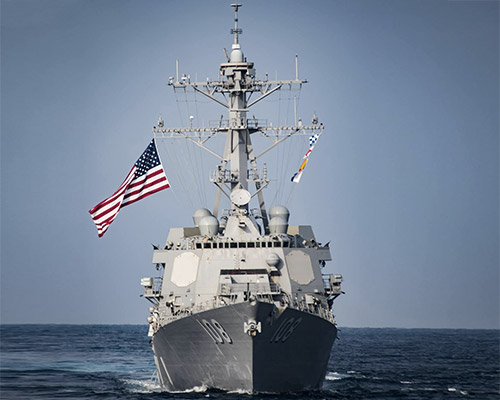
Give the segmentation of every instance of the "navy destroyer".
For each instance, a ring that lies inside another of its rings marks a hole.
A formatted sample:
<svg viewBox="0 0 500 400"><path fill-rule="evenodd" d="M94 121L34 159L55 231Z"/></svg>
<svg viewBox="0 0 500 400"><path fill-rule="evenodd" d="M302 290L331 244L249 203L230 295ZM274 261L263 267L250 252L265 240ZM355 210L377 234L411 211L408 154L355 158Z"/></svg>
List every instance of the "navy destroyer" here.
<svg viewBox="0 0 500 400"><path fill-rule="evenodd" d="M153 261L160 273L159 277L142 278L143 296L150 301L149 332L160 384L166 391L184 391L199 387L255 392L285 392L318 389L323 383L332 346L337 334L333 311L333 300L341 294L342 275L322 273L322 269L331 258L329 244L323 245L316 240L312 228L306 225L289 226L289 210L283 206L275 206L267 211L262 192L270 182L266 168L260 170L257 163L262 155L293 136L310 136L310 147L292 180L298 183L313 146L325 128L314 115L311 125L274 126L265 124L248 114L250 107L281 89L301 86L307 81L299 79L297 67L295 79L281 80L258 79L253 63L246 60L239 41L238 10L241 5L232 3L235 12L232 50L221 65L219 79L196 82L184 75L169 78L169 85L176 89L189 89L201 94L227 109L227 119L221 118L215 126L204 128L167 128L162 118L153 129L155 139L174 138L188 140L218 158L220 162L209 178L217 187L214 209L197 209L193 215L193 226L170 229L165 245L154 249ZM206 142L218 135L225 135L225 146L222 155L209 148ZM257 155L252 144L253 135L263 136L270 140L269 145ZM220 210L222 196L228 200L229 208Z"/></svg>

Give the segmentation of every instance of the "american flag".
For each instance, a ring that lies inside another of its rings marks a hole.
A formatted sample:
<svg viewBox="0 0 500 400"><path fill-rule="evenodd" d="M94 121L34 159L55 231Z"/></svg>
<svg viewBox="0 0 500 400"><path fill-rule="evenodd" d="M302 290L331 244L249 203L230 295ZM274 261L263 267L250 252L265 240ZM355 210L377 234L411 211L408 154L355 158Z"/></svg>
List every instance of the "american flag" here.
<svg viewBox="0 0 500 400"><path fill-rule="evenodd" d="M102 237L116 217L121 208L144 198L159 191L170 187L169 183L162 166L157 151L154 138L149 145L134 165L124 181L114 194L101 202L89 211L98 231L98 236Z"/></svg>

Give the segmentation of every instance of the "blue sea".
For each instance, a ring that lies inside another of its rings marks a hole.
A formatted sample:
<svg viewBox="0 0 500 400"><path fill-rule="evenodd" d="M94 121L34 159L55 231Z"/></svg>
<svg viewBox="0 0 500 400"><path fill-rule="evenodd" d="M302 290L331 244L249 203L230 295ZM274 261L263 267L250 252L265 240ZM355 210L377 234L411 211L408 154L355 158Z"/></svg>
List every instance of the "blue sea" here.
<svg viewBox="0 0 500 400"><path fill-rule="evenodd" d="M253 395L202 389L185 393L172 393L162 392L155 377L155 369L146 326L140 325L1 325L1 337L0 399L138 399L142 400L161 399L328 399L500 399L500 332L496 330L457 330L341 328L339 334L340 340L334 343L323 390L285 395Z"/></svg>

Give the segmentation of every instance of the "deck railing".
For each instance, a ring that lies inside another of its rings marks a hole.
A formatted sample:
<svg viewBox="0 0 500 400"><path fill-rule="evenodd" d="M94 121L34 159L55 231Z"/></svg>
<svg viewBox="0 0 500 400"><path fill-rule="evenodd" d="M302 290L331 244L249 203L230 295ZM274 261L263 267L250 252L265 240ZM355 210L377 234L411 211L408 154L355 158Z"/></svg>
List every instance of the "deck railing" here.
<svg viewBox="0 0 500 400"><path fill-rule="evenodd" d="M281 290L278 284L273 282L250 282L248 283L220 283L218 293L218 295L223 296L229 296L233 294L242 293L246 293L247 296L254 295L265 295L269 294L273 295L277 295L281 293Z"/></svg>

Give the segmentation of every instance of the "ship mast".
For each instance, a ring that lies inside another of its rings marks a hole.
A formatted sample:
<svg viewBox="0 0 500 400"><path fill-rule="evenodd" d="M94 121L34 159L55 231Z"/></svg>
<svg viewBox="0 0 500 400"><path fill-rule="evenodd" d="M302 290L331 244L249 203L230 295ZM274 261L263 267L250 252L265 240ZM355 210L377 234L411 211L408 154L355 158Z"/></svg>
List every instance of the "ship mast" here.
<svg viewBox="0 0 500 400"><path fill-rule="evenodd" d="M211 180L218 188L213 214L217 217L221 193L228 197L231 203L230 214L241 219L249 214L249 203L252 197L257 196L260 210L258 217L262 219L265 232L269 233L268 218L262 191L269 183L266 168L260 173L257 167L257 159L285 140L294 135L309 135L313 132L321 135L324 125L315 123L309 126L271 126L261 126L258 120L246 118L249 108L276 91L285 88L291 89L293 85L302 85L307 80L301 80L297 77L293 80L257 80L254 64L245 60L238 37L243 32L238 26L238 9L243 5L235 3L230 5L234 8L234 28L230 30L234 38L231 54L225 63L220 64L220 81L193 82L184 74L180 79L169 78L169 85L176 89L191 88L228 109L228 120L219 121L218 126L213 128L172 128L154 127L153 131L156 138L185 138L220 159L220 167L211 175ZM206 146L206 142L219 133L226 134L226 142L223 156ZM257 132L272 142L263 152L255 155L250 135ZM249 181L256 185L253 195L249 191ZM260 93L259 97L249 103L252 93ZM226 103L217 98L215 94L222 94L227 99Z"/></svg>
<svg viewBox="0 0 500 400"><path fill-rule="evenodd" d="M226 89L229 93L229 100L228 104L229 116L229 130L226 144L225 151L230 161L230 173L232 178L230 182L231 189L231 193L239 189L248 189L247 174L248 176L248 147L250 140L247 122L247 102L245 89L246 89L251 78L251 70L253 67L253 63L247 63L244 58L238 39L238 35L243 32L238 27L238 8L242 5L238 4L232 4L235 10L235 28L230 31L235 35L229 62L221 64L220 71L220 75L226 77L227 83Z"/></svg>

